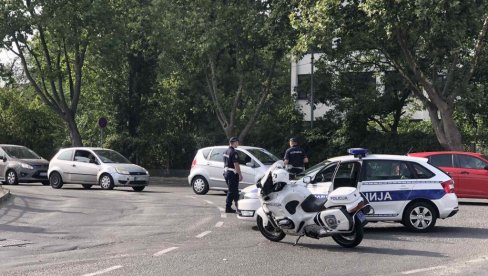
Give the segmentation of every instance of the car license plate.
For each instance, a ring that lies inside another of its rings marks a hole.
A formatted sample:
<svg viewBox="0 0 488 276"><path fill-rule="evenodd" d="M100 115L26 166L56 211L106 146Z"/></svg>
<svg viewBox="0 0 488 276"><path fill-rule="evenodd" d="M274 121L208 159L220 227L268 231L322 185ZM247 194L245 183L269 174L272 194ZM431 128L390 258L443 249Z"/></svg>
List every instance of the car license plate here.
<svg viewBox="0 0 488 276"><path fill-rule="evenodd" d="M362 211L358 211L356 214L361 223L365 221L366 219L366 218L363 212Z"/></svg>
<svg viewBox="0 0 488 276"><path fill-rule="evenodd" d="M42 176L47 176L47 173L45 172L40 172L39 175Z"/></svg>

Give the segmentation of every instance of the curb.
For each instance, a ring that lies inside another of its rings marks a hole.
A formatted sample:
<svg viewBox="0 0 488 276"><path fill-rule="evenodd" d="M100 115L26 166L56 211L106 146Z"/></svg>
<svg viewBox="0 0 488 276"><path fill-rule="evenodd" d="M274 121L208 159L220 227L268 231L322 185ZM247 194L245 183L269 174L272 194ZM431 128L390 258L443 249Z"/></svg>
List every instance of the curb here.
<svg viewBox="0 0 488 276"><path fill-rule="evenodd" d="M0 184L0 205L5 201L11 196L10 191L2 188Z"/></svg>

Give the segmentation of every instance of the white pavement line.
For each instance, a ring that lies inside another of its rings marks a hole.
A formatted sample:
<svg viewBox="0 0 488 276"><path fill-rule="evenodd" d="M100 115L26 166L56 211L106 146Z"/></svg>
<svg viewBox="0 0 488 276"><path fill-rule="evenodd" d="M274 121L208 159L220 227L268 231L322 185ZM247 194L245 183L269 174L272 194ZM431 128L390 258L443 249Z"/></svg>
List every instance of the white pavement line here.
<svg viewBox="0 0 488 276"><path fill-rule="evenodd" d="M226 211L225 210L223 207L218 207L218 209L222 212Z"/></svg>
<svg viewBox="0 0 488 276"><path fill-rule="evenodd" d="M402 272L402 274L406 274L404 275L411 274L420 273L430 271L439 269L443 269L448 268L445 266L437 266L435 267L426 268L407 271Z"/></svg>
<svg viewBox="0 0 488 276"><path fill-rule="evenodd" d="M473 259L466 262L467 263L475 263L488 261L488 257L481 257L477 259Z"/></svg>
<svg viewBox="0 0 488 276"><path fill-rule="evenodd" d="M200 234L195 237L197 238L201 238L211 233L213 231L207 231L203 232Z"/></svg>
<svg viewBox="0 0 488 276"><path fill-rule="evenodd" d="M124 266L119 265L117 266L113 266L106 269L102 270L92 273L88 274L84 274L83 276L91 276L98 275L112 271L123 267Z"/></svg>
<svg viewBox="0 0 488 276"><path fill-rule="evenodd" d="M222 226L224 222L222 221L220 221L216 223L215 227L219 228L220 227Z"/></svg>
<svg viewBox="0 0 488 276"><path fill-rule="evenodd" d="M206 200L205 201L209 204L214 204L212 201Z"/></svg>
<svg viewBox="0 0 488 276"><path fill-rule="evenodd" d="M227 214L225 213L221 213L221 218L226 218L227 216Z"/></svg>
<svg viewBox="0 0 488 276"><path fill-rule="evenodd" d="M155 256L160 256L164 254L174 250L178 248L179 247L172 247L165 249L158 252L152 255Z"/></svg>
<svg viewBox="0 0 488 276"><path fill-rule="evenodd" d="M194 196L186 196L186 197L194 199L196 199L196 197Z"/></svg>

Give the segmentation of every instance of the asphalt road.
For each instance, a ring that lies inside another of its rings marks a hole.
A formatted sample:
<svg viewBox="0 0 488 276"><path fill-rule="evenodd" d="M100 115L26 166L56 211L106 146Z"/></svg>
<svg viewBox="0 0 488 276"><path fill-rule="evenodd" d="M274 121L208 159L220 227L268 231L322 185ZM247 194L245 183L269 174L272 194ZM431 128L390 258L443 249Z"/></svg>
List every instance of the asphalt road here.
<svg viewBox="0 0 488 276"><path fill-rule="evenodd" d="M295 237L287 237L280 243L269 242L249 223L238 220L235 216L222 213L225 197L222 192L212 192L204 196L196 196L189 187L172 184L153 186L140 193L127 189L104 191L99 189L85 190L75 185L65 185L60 191L38 184L23 184L16 186L6 186L13 196L0 207L0 275L279 275L486 275L488 268L488 201L461 204L459 213L455 217L438 221L435 232L420 234L407 232L400 224L383 223L367 224L364 241L355 249L345 249L339 246L330 238L318 239L302 238L298 246L292 246Z"/></svg>

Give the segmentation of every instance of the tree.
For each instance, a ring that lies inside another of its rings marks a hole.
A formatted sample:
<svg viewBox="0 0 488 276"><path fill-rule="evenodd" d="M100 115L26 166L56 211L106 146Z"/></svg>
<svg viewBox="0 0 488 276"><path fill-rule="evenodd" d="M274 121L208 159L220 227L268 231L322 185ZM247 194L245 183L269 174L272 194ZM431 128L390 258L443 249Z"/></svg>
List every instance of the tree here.
<svg viewBox="0 0 488 276"><path fill-rule="evenodd" d="M77 110L82 90L83 71L86 57L90 43L95 39L99 39L103 33L103 28L109 25L110 20L108 10L104 0L27 0L23 1L8 1L0 7L2 21L0 25L1 47L7 49L20 58L23 70L28 80L44 103L63 119L69 130L72 145L80 147L83 143L76 121Z"/></svg>
<svg viewBox="0 0 488 276"><path fill-rule="evenodd" d="M212 108L221 128L227 137L238 136L242 142L255 123L261 113L265 102L269 100L272 91L276 86L275 77L278 64L287 59L286 55L293 44L294 33L289 24L288 13L288 4L284 1L214 1L210 0L198 1L177 0L167 6L165 0L163 9L170 13L174 19L167 23L175 26L174 43L182 48L179 54L181 65L193 68L193 77L200 80L198 91L208 93Z"/></svg>
<svg viewBox="0 0 488 276"><path fill-rule="evenodd" d="M433 1L408 0L390 1L345 1L321 0L312 2L304 0L300 2L298 11L292 15L294 25L301 30L301 49L310 44L318 45L323 52L340 54L344 57L359 53L370 58L376 58L376 63L385 63L399 72L411 88L414 95L421 101L428 112L439 143L447 150L464 150L461 133L454 118L454 114L457 101L465 96L470 87L481 55L486 55L486 37L488 29L488 7L486 1L453 1L449 0Z"/></svg>

